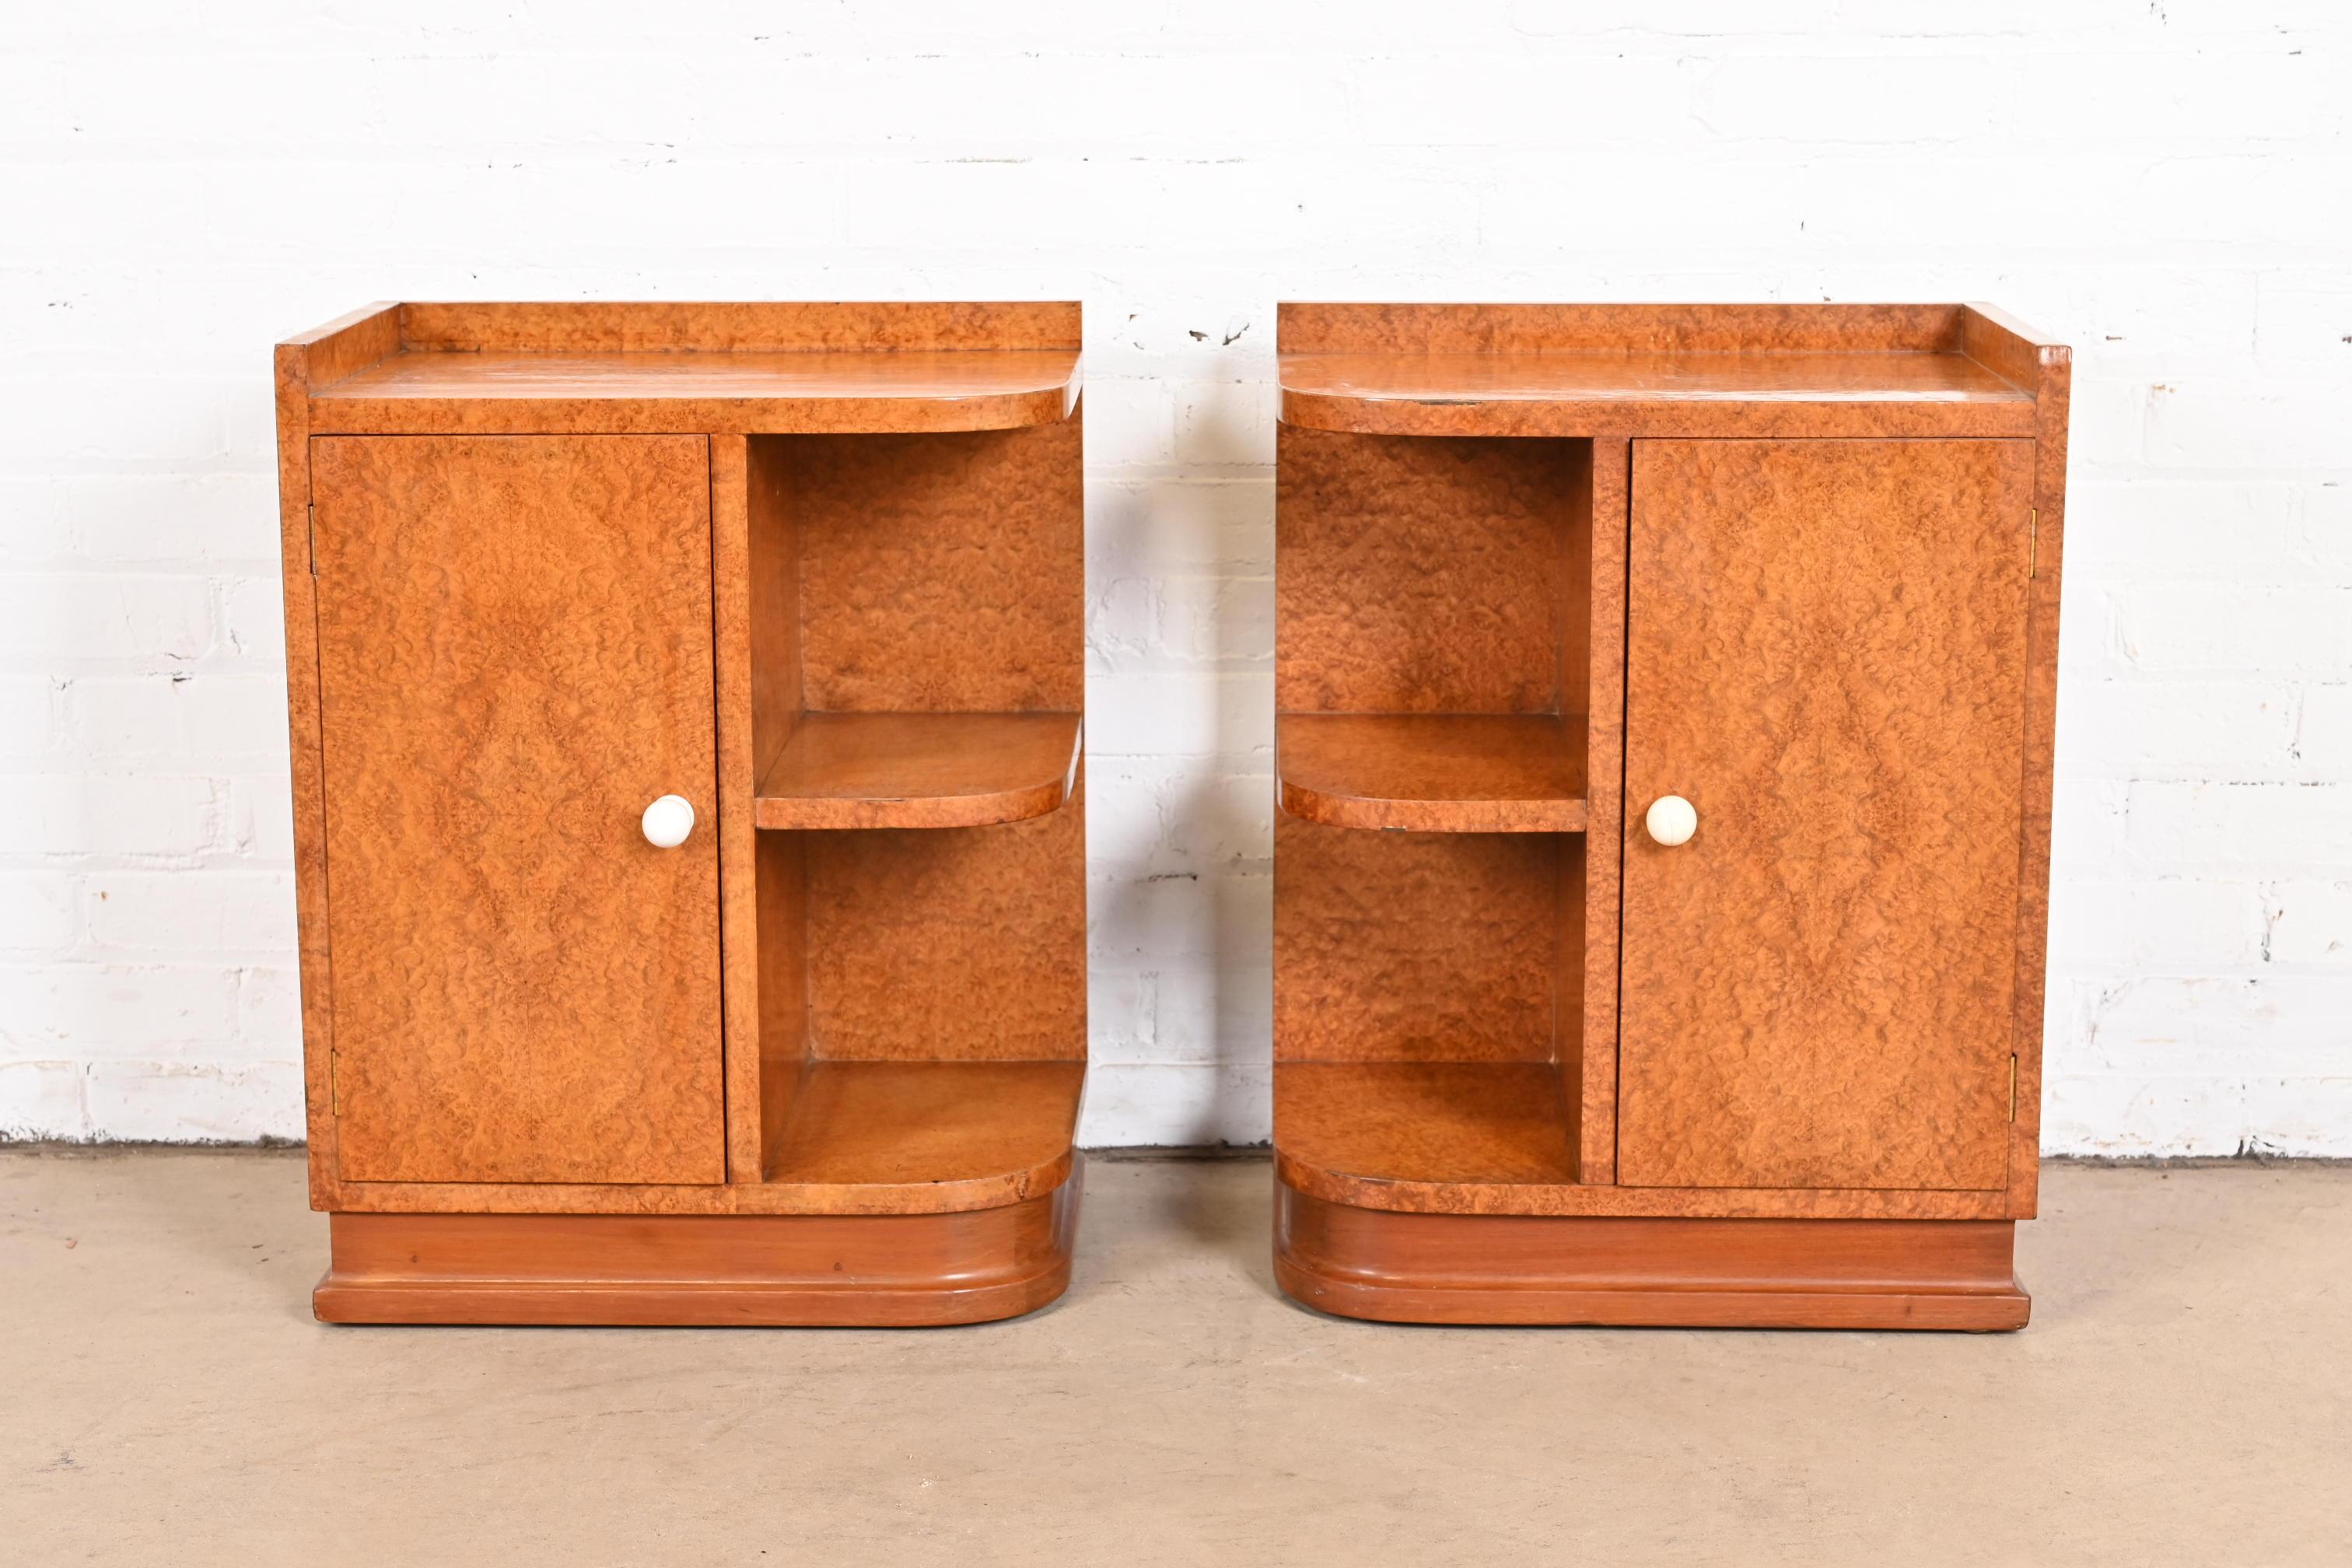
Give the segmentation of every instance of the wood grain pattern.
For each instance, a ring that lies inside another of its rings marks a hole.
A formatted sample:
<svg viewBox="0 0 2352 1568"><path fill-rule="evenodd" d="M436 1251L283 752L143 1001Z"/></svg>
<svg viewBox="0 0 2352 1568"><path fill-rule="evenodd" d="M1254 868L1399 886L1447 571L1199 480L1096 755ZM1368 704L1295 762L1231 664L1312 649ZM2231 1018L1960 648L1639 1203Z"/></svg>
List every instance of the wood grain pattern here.
<svg viewBox="0 0 2352 1568"><path fill-rule="evenodd" d="M770 432L799 433L987 431L1059 423L1076 406L1079 359L1075 350L752 353L647 353L593 354L416 352L409 349L312 393L320 431L517 433Z"/></svg>
<svg viewBox="0 0 2352 1568"><path fill-rule="evenodd" d="M1076 301L583 301L409 302L399 307L401 343L421 352L563 353L872 352L876 351L1077 350L1082 342L1081 306Z"/></svg>
<svg viewBox="0 0 2352 1568"><path fill-rule="evenodd" d="M715 810L708 453L701 438L315 438L312 442L331 934L341 1177L348 1181L718 1181L723 1173L716 834L706 827L676 851L652 849L636 827L644 804L667 792Z"/></svg>
<svg viewBox="0 0 2352 1568"><path fill-rule="evenodd" d="M2030 445L2011 442L1639 443L1634 446L1626 735L1620 1181L1646 1185L1980 1189L2004 1185L2015 957ZM1689 845L1663 849L1634 826L1652 800L1671 792L1696 804L1700 829Z"/></svg>
<svg viewBox="0 0 2352 1568"><path fill-rule="evenodd" d="M759 786L757 826L767 829L982 826L1039 817L1066 803L1075 786L1081 741L1080 717L1074 713L811 713L803 716L789 743Z"/></svg>
<svg viewBox="0 0 2352 1568"><path fill-rule="evenodd" d="M2033 433L2033 395L1959 353L1772 353L1508 354L1284 353L1280 362L1281 418L1293 426L1391 436L1566 437L1607 434L1643 437L2022 436Z"/></svg>
<svg viewBox="0 0 2352 1568"><path fill-rule="evenodd" d="M945 1215L743 1216L338 1214L331 1219L332 1261L312 1299L320 1321L341 1323L931 1326L986 1321L1028 1312L1059 1297L1067 1286L1080 1188L1076 1178L1042 1195L1011 1205Z"/></svg>
<svg viewBox="0 0 2352 1568"><path fill-rule="evenodd" d="M1779 1219L1674 1219L1433 1215L1349 1207L1307 1196L1276 1184L1275 1269L1279 1286L1296 1300L1327 1312L1380 1321L1439 1323L1649 1325L1694 1327L2011 1331L2026 1325L2031 1302L2014 1279L2012 1223Z"/></svg>
<svg viewBox="0 0 2352 1568"><path fill-rule="evenodd" d="M1282 302L1277 310L1278 342L1286 353L1416 355L1454 353L1499 355L1934 353L1958 350L1963 308L1950 304L1449 304Z"/></svg>
<svg viewBox="0 0 2352 1568"><path fill-rule="evenodd" d="M804 707L820 711L1077 711L1084 703L1082 419L1030 430L967 436L779 437L793 482L793 508L799 534Z"/></svg>
<svg viewBox="0 0 2352 1568"><path fill-rule="evenodd" d="M1578 832L1586 826L1583 721L1581 714L1435 715L1283 714L1276 725L1278 803L1294 818L1337 826L1432 832Z"/></svg>
<svg viewBox="0 0 2352 1568"><path fill-rule="evenodd" d="M1277 431L1276 527L1276 704L1286 712L1433 713L1558 712L1563 608L1558 595L1574 456L1566 443L1361 437L1300 430L1286 425Z"/></svg>
<svg viewBox="0 0 2352 1568"><path fill-rule="evenodd" d="M1553 1060L1559 835L1365 833L1276 816L1274 894L1274 1053L1277 1065L1308 1061L1549 1061Z"/></svg>

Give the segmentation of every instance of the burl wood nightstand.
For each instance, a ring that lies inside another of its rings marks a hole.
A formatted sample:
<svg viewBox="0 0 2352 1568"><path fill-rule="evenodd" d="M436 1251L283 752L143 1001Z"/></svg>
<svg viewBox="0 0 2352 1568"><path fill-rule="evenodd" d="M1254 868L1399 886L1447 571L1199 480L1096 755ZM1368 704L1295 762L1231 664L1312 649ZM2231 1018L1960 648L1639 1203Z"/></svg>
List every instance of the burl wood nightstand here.
<svg viewBox="0 0 2352 1568"><path fill-rule="evenodd" d="M312 1205L331 1214L332 1264L314 1300L323 1320L389 1322L925 1324L1008 1317L1065 1289L1079 1188L1072 1141L1087 1057L1079 307L1067 304L386 305L278 346L280 464Z"/></svg>
<svg viewBox="0 0 2352 1568"><path fill-rule="evenodd" d="M2069 352L1984 306L1526 307L1285 304L1279 316L1275 1026L1277 1278L1290 1295L1330 1312L1394 1321L2014 1329L2029 1310L2011 1268L2014 1221L2033 1215Z"/></svg>

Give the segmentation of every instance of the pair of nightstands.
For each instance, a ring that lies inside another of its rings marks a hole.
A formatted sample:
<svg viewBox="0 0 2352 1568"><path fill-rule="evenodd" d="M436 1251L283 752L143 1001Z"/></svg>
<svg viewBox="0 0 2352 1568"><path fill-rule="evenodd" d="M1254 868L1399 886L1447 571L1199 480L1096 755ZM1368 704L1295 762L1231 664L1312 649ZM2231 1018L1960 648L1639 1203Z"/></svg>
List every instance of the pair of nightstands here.
<svg viewBox="0 0 2352 1568"><path fill-rule="evenodd" d="M1069 1279L1087 1044L1080 310L1075 304L400 305L373 308L279 347L277 372L312 1196L333 1227L319 1315L352 1321L925 1324L1009 1317L1053 1300ZM2014 1221L2032 1215L2068 353L1983 307L1305 306L1282 306L1277 567L1275 1066L1277 1276L1293 1297L1336 1313L1416 1321L2011 1328L2026 1319L2011 1261Z"/></svg>

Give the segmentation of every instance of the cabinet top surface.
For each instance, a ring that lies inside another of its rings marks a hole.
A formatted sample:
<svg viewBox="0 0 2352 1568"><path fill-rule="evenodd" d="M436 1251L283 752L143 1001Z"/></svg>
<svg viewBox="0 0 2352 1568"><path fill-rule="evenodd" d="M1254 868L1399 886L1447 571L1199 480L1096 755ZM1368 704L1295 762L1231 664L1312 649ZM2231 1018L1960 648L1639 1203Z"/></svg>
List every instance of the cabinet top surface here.
<svg viewBox="0 0 2352 1568"><path fill-rule="evenodd" d="M552 405L607 405L617 416L642 404L667 406L637 410L667 429L663 415L702 405L700 416L737 427L797 430L882 429L989 429L1052 423L1066 416L1077 388L1077 353L1050 350L884 352L523 353L404 352L311 393L314 430L397 427L410 423L423 405L522 404L553 414ZM501 409L436 411L472 430L501 419Z"/></svg>
<svg viewBox="0 0 2352 1568"><path fill-rule="evenodd" d="M1309 428L1391 435L2032 435L2042 395L2067 352L1983 306L1487 306L1286 304L1281 308L1279 372L1284 422Z"/></svg>
<svg viewBox="0 0 2352 1568"><path fill-rule="evenodd" d="M631 304L377 305L280 345L280 374L306 395L311 433L911 432L1006 429L1061 421L1075 409L1080 391L1078 310L1075 304Z"/></svg>

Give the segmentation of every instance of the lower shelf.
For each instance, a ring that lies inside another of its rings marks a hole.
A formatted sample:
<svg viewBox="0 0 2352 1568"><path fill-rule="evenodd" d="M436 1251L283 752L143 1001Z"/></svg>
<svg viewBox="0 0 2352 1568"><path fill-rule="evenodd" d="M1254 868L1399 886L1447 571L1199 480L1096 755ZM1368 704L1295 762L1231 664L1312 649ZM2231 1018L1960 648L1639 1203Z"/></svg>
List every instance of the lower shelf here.
<svg viewBox="0 0 2352 1568"><path fill-rule="evenodd" d="M873 1213L1004 1204L1041 1194L1061 1182L1074 1157L1072 1144L1085 1079L1085 1061L884 1061L814 1059L802 1066L777 1146L768 1153L764 1181L817 1190L842 1189L846 1212ZM903 1205L890 1202L893 1192L904 1193Z"/></svg>
<svg viewBox="0 0 2352 1568"><path fill-rule="evenodd" d="M1282 1290L1301 1303L1335 1315L1398 1322L2009 1331L2027 1323L2031 1300L2013 1278L2013 1221L1939 1221L1658 1218L1417 1214L1363 1208L1309 1196L1276 1181L1275 1270Z"/></svg>
<svg viewBox="0 0 2352 1568"><path fill-rule="evenodd" d="M1053 1301L1067 1288L1082 1172L1074 1167L1067 1181L1045 1194L1009 1205L958 1213L868 1215L672 1215L332 1214L331 1268L313 1293L319 1320L341 1323L690 1326L940 1326L1013 1318Z"/></svg>
<svg viewBox="0 0 2352 1568"><path fill-rule="evenodd" d="M1285 1163L1314 1170L1336 1180L1407 1184L1573 1184L1576 1178L1576 1139L1558 1067L1542 1062L1281 1062L1275 1072L1276 1142Z"/></svg>

